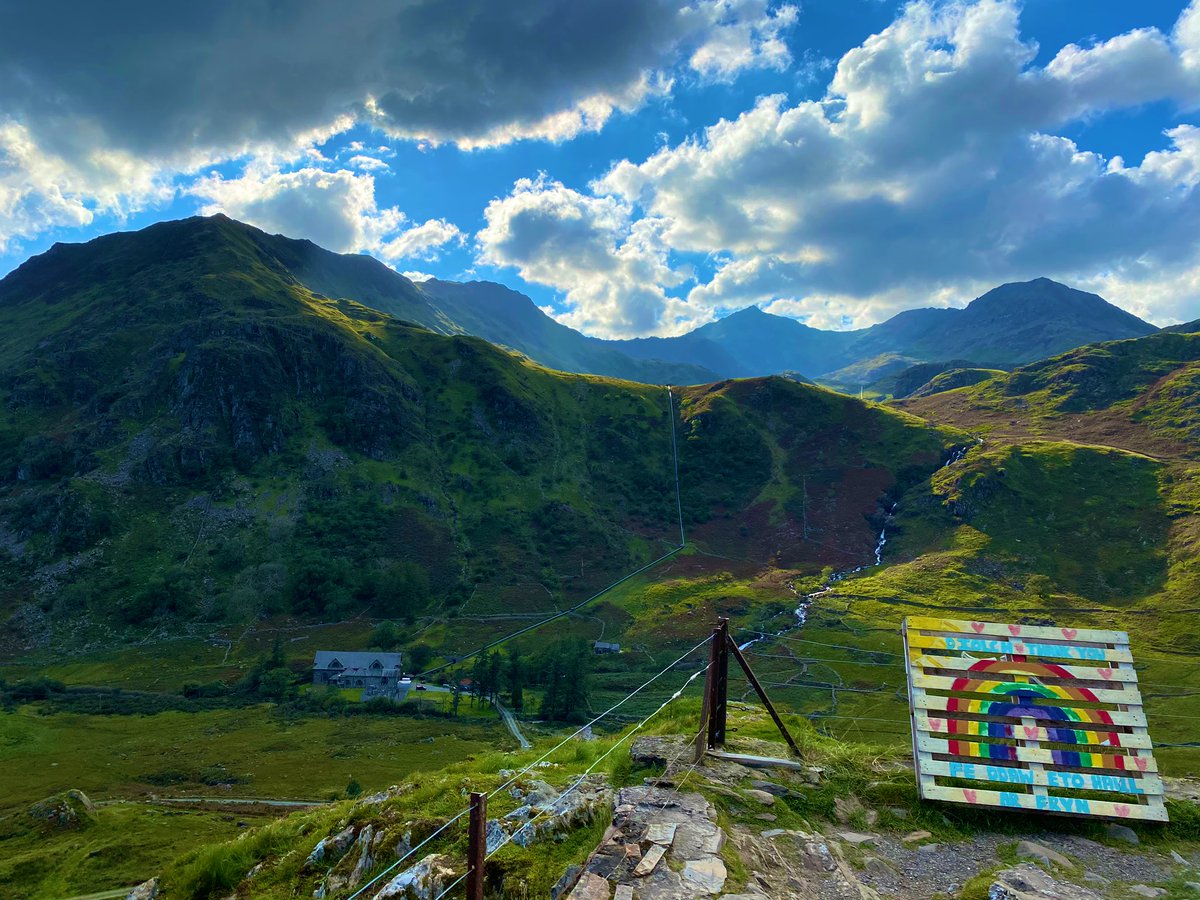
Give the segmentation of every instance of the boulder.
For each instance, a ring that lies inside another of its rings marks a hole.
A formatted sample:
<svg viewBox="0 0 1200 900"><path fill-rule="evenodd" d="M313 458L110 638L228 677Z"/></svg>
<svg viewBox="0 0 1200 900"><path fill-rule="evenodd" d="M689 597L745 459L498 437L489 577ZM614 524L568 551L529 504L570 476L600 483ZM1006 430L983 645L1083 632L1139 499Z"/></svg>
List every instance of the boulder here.
<svg viewBox="0 0 1200 900"><path fill-rule="evenodd" d="M1106 827L1106 831L1109 837L1136 846L1141 842L1138 836L1130 827L1116 823L1109 823Z"/></svg>
<svg viewBox="0 0 1200 900"><path fill-rule="evenodd" d="M374 896L374 900L431 900L439 895L455 877L448 857L432 854L397 875L385 884Z"/></svg>
<svg viewBox="0 0 1200 900"><path fill-rule="evenodd" d="M1135 884L1128 887L1131 892L1141 897L1152 898L1166 897L1170 894L1166 889L1150 886L1143 884Z"/></svg>
<svg viewBox="0 0 1200 900"><path fill-rule="evenodd" d="M155 900L159 895L159 882L157 878L152 878L147 881L137 886L125 896L125 900Z"/></svg>
<svg viewBox="0 0 1200 900"><path fill-rule="evenodd" d="M989 889L988 900L1101 900L1101 896L1095 892L1077 885L1057 880L1035 865L1027 862L998 874Z"/></svg>
<svg viewBox="0 0 1200 900"><path fill-rule="evenodd" d="M869 844L878 840L878 836L873 834L855 832L853 831L843 831L837 832L837 836L848 843L855 845Z"/></svg>
<svg viewBox="0 0 1200 900"><path fill-rule="evenodd" d="M608 900L611 896L611 885L606 879L591 872L584 872L569 895L567 900Z"/></svg>
<svg viewBox="0 0 1200 900"><path fill-rule="evenodd" d="M727 870L722 860L716 856L711 856L700 860L690 860L685 863L681 874L685 884L698 891L714 894L719 894L722 890L727 877Z"/></svg>
<svg viewBox="0 0 1200 900"><path fill-rule="evenodd" d="M373 852L376 834L373 824L367 824L362 829L355 844L360 850L356 863L349 877L349 884L356 885L361 882L366 874L374 867L375 859Z"/></svg>
<svg viewBox="0 0 1200 900"><path fill-rule="evenodd" d="M777 801L774 795L765 791L757 789L750 789L745 792L748 797L765 806L771 806Z"/></svg>
<svg viewBox="0 0 1200 900"><path fill-rule="evenodd" d="M28 809L28 815L39 825L60 831L86 828L95 821L92 815L96 807L81 790L69 790L62 793L54 795L36 803Z"/></svg>
<svg viewBox="0 0 1200 900"><path fill-rule="evenodd" d="M932 837L932 834L926 830L914 830L902 838L903 843L908 844L917 843L928 839Z"/></svg>
<svg viewBox="0 0 1200 900"><path fill-rule="evenodd" d="M760 791L764 791L777 797L782 797L786 796L791 792L789 788L783 785L771 782L759 780L753 780L751 783L752 787Z"/></svg>
<svg viewBox="0 0 1200 900"><path fill-rule="evenodd" d="M335 835L331 835L321 839L305 861L305 867L314 867L333 864L341 858L353 844L355 835L353 826L349 826Z"/></svg>
<svg viewBox="0 0 1200 900"><path fill-rule="evenodd" d="M1071 868L1073 864L1067 857L1045 846L1029 840L1023 840L1017 845L1016 852L1017 858L1042 860L1047 866L1053 864L1065 868Z"/></svg>
<svg viewBox="0 0 1200 900"><path fill-rule="evenodd" d="M847 797L836 797L834 800L834 815L837 821L841 824L848 824L853 816L860 812L864 812L864 808L859 800L853 796Z"/></svg>

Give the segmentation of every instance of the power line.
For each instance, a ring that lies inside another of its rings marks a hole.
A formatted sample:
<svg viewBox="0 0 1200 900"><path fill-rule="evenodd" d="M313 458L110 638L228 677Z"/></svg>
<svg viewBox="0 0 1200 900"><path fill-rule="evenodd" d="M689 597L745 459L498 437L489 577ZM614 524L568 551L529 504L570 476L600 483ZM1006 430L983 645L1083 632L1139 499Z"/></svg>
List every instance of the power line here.
<svg viewBox="0 0 1200 900"><path fill-rule="evenodd" d="M681 500L681 490L679 472L679 463L672 389L668 384L666 388L668 397L670 428L671 432L672 452L673 457L677 506L680 535L680 545L681 549L686 543Z"/></svg>
<svg viewBox="0 0 1200 900"><path fill-rule="evenodd" d="M600 763L645 726L647 722L665 709L670 703L679 698L691 683L708 669L708 663L690 676L685 683L672 694L653 712L644 718L626 734L615 742L605 753L600 756L583 772L579 775L571 786L559 794L556 801L523 824L485 857L489 858L514 840L516 836L553 810L558 801L578 789L585 779Z"/></svg>
<svg viewBox="0 0 1200 900"><path fill-rule="evenodd" d="M681 492L673 399L670 386L667 386L671 439L680 539L679 545L660 557L615 581L581 602L522 629L492 641L449 663L429 669L419 674L417 678L426 678L430 675L456 665L492 648L573 613L593 602L601 596L629 579L646 571L681 551L686 545L681 500Z"/></svg>
<svg viewBox="0 0 1200 900"><path fill-rule="evenodd" d="M472 870L470 868L435 897L434 900L441 900L462 882L466 879Z"/></svg>
<svg viewBox="0 0 1200 900"><path fill-rule="evenodd" d="M504 790L586 730L610 714L667 673L710 640L706 638L616 703L568 736L537 759L517 772L505 782L488 794L489 800ZM382 878L394 870L402 863L468 813L469 809L461 811L422 841L352 894L347 900L353 900Z"/></svg>
<svg viewBox="0 0 1200 900"><path fill-rule="evenodd" d="M354 900L369 888L394 870L407 859L445 831L454 823L468 814L469 808L460 812L415 846L377 875L353 893L347 900Z"/></svg>
<svg viewBox="0 0 1200 900"><path fill-rule="evenodd" d="M456 665L483 652L559 619L570 615L624 582L648 570L681 551L684 547L677 547L660 557L629 573L610 584L580 603L552 615L538 622L492 641L458 658L452 663L447 663L427 670L419 674L418 678L425 679L430 675Z"/></svg>
<svg viewBox="0 0 1200 900"><path fill-rule="evenodd" d="M902 653L890 651L836 644L795 637L785 633L773 634L747 628L742 628L738 630L744 633L755 634L765 639L774 639L789 643L795 642L844 650L853 652L898 657L903 657Z"/></svg>

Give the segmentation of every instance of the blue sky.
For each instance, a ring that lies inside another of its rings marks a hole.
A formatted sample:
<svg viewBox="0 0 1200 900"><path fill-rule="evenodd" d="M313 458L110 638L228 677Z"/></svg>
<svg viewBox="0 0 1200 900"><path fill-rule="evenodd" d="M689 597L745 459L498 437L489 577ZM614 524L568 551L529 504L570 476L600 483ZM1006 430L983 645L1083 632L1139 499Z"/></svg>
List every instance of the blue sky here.
<svg viewBox="0 0 1200 900"><path fill-rule="evenodd" d="M413 3L399 13L383 1L357 4L218 2L182 11L123 0L63 27L50 9L30 7L0 15L0 274L53 244L214 210L343 252L369 252L415 277L494 280L516 287L565 323L603 337L678 333L752 303L821 327L862 327L914 305L960 305L1002 281L1047 275L1098 293L1159 325L1200 316L1200 8L1185 3L1055 0L901 3L866 0L634 2Z"/></svg>

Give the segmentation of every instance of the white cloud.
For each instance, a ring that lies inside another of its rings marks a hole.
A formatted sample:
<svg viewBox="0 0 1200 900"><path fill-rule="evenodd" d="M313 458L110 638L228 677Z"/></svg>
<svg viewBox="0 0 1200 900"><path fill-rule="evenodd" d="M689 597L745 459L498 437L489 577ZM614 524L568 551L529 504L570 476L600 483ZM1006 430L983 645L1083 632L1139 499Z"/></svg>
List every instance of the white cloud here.
<svg viewBox="0 0 1200 900"><path fill-rule="evenodd" d="M785 69L791 62L791 54L782 36L783 31L794 25L798 16L798 7L786 4L772 10L766 0L719 0L700 7L691 14L705 16L710 20L706 39L689 57L689 66L702 76L714 81L728 81L745 69L754 68Z"/></svg>
<svg viewBox="0 0 1200 900"><path fill-rule="evenodd" d="M311 167L287 172L265 164L252 164L238 178L226 178L216 173L200 179L187 190L205 202L200 212L207 215L220 212L268 231L310 239L322 247L339 252L372 252L389 261L404 259L431 259L446 243L463 240L458 227L442 219L409 226L407 216L396 207L378 207L373 176L348 170L328 171Z"/></svg>
<svg viewBox="0 0 1200 900"><path fill-rule="evenodd" d="M677 333L696 320L695 311L680 301L667 297L663 286L678 286L686 277L669 267L656 220L645 218L633 222L629 205L610 197L590 197L545 178L518 180L509 196L490 202L485 212L486 226L477 236L483 263L515 267L525 280L553 286L565 293L566 312L557 315L560 321L590 333L614 337Z"/></svg>
<svg viewBox="0 0 1200 900"><path fill-rule="evenodd" d="M1183 110L1200 108L1200 3L1192 2L1171 35L1143 28L1088 47L1066 46L1044 67L1033 66L1036 48L1021 38L1016 0L980 0L974 3L911 3L890 26L841 57L824 99L790 105L784 96L764 97L741 116L709 126L701 135L661 149L642 162L619 162L584 195L553 184L552 195L572 194L569 208L607 211L607 216L545 215L525 252L491 257L568 292L569 320L602 332L633 331L635 322L656 322L653 305L677 318L755 303L807 317L815 325L870 324L906 306L963 302L998 282L1047 275L1086 285L1105 275L1113 298L1159 321L1200 315L1197 296L1186 294L1200 261L1200 130L1184 123L1166 132L1167 146L1133 165L1092 152L1053 132L1071 123L1152 101L1170 100ZM597 252L613 276L622 236L644 224L653 232L659 268L622 272L622 291L641 297L639 317L622 319L600 280ZM682 304L662 291L679 285L679 275L668 265L669 251L708 254L718 261L714 277L691 288ZM555 247L563 239L572 249L540 260L540 248ZM1153 301L1151 284L1173 293L1178 301ZM502 203L530 203L528 184Z"/></svg>
<svg viewBox="0 0 1200 900"><path fill-rule="evenodd" d="M455 242L461 244L465 237L457 226L442 219L430 219L423 223L406 229L393 238L374 248L379 255L388 260L405 259L436 259L438 250L449 243Z"/></svg>
<svg viewBox="0 0 1200 900"><path fill-rule="evenodd" d="M255 164L248 167L240 178L225 178L216 173L198 180L188 191L206 202L200 211L206 215L221 212L269 232L307 238L325 248L339 252L355 252L379 247L385 237L397 231L406 219L396 207L380 209L376 203L373 177L344 170L334 172L313 168L284 172L270 166Z"/></svg>
<svg viewBox="0 0 1200 900"><path fill-rule="evenodd" d="M132 209L170 197L172 192L152 165L147 165L130 154L98 148L83 156L66 157L49 152L39 145L29 129L14 121L0 119L0 252L5 251L13 240L32 237L51 228L89 225L97 214L114 214L120 217Z"/></svg>
<svg viewBox="0 0 1200 900"><path fill-rule="evenodd" d="M373 171L388 170L390 167L386 162L374 157L359 154L351 157L347 162L352 167L365 171Z"/></svg>

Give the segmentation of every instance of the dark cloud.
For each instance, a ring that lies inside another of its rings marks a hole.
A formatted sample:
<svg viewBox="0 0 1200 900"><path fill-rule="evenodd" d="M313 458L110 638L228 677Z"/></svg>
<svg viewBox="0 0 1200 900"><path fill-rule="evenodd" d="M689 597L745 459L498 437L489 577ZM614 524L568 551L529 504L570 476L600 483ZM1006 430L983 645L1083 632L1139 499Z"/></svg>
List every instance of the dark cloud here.
<svg viewBox="0 0 1200 900"><path fill-rule="evenodd" d="M0 18L0 111L31 128L46 151L71 154L80 121L95 126L88 139L144 157L173 158L191 152L288 142L346 116L371 120L399 135L476 143L525 136L566 136L618 107L635 105L652 88L649 79L724 30L764 25L759 47L770 39L766 4L705 1L686 8L667 0L460 0L456 2L363 0L351 3L220 0L199 3L117 0L103 3L10 3Z"/></svg>

